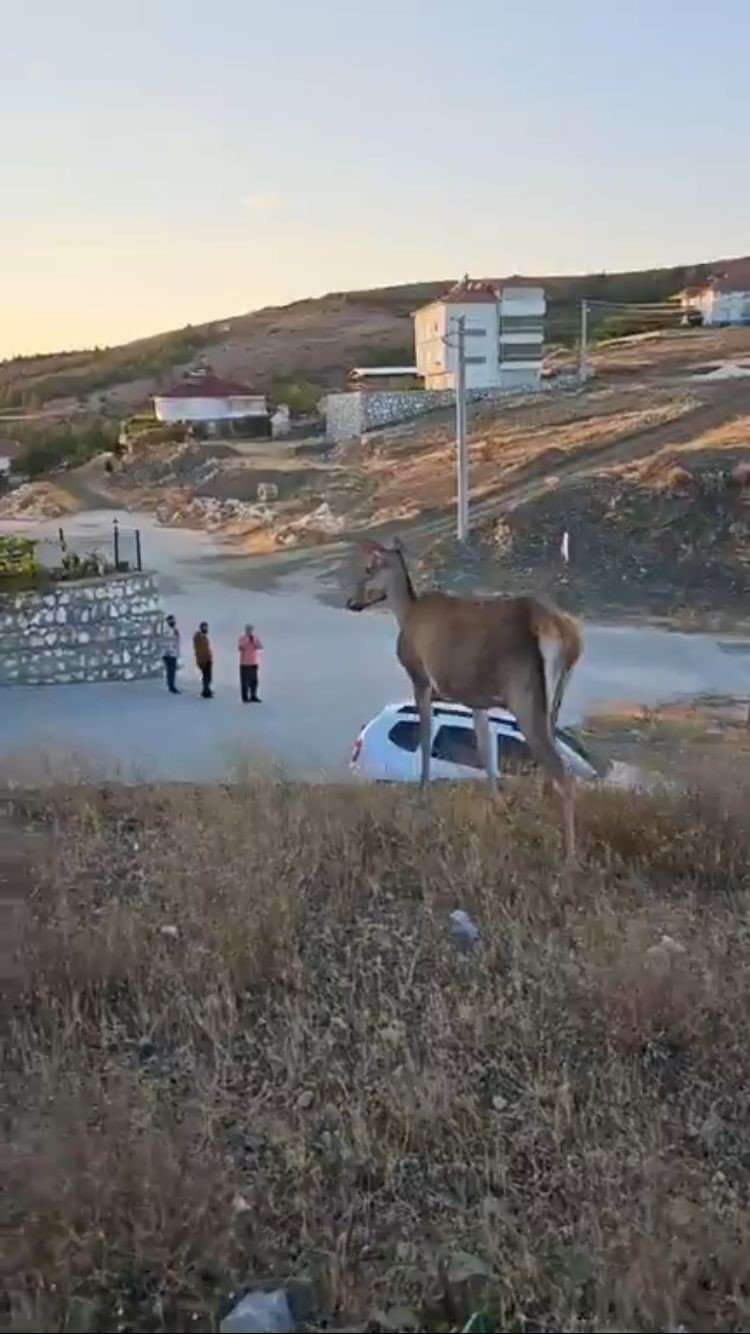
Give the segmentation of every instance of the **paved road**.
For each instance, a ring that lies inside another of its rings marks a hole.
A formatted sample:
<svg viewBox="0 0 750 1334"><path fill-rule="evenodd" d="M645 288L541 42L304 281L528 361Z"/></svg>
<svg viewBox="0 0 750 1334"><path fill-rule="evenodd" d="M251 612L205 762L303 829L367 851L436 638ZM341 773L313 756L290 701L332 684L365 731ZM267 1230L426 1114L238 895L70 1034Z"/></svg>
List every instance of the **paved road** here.
<svg viewBox="0 0 750 1334"><path fill-rule="evenodd" d="M182 676L183 696L170 698L159 681L0 690L0 772L27 772L29 753L37 770L44 752L68 769L73 753L85 767L97 758L108 770L130 777L218 778L238 762L279 766L292 775L308 776L343 773L357 729L387 701L405 697L407 682L394 657L395 631L390 615L372 612L357 616L316 600L314 576L277 581L272 592L249 591L237 586L237 572L249 559L233 557L207 534L159 528L150 516L128 516L127 523L140 522L146 559L159 573L165 608L175 612L185 639L188 660L191 635L200 618L209 619L216 658L216 698L210 702L199 700L196 674L189 664ZM627 699L649 704L705 691L746 694L750 688L750 658L710 636L675 634L655 629L588 625L585 654L572 680L564 717L574 722L594 703ZM241 706L237 682L235 639L248 619L256 623L266 646L262 674L263 707ZM82 513L66 521L66 533L77 539L101 540L111 531L112 511ZM36 536L55 532L56 523L35 525ZM0 531L19 530L19 522L4 521Z"/></svg>

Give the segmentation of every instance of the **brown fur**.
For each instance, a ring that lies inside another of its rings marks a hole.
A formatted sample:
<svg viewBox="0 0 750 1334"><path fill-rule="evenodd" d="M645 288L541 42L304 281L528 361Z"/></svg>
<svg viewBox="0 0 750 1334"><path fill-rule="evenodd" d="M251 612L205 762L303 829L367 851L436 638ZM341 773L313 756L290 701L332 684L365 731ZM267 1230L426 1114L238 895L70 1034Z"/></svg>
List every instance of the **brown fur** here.
<svg viewBox="0 0 750 1334"><path fill-rule="evenodd" d="M563 799L566 850L572 858L574 844L573 785L554 744L553 733L567 680L583 648L577 623L569 616L530 597L508 598L465 598L437 592L418 595L414 589L399 545L390 548L369 544L367 573L346 605L357 612L386 601L400 622L397 655L412 681L421 724L422 782L429 782L430 758L431 705L434 697L463 704L475 711L475 728L490 780L495 781L491 757L485 754L486 711L494 706L506 706L514 713L535 759ZM548 695L544 650L554 645L554 686L551 700Z"/></svg>
<svg viewBox="0 0 750 1334"><path fill-rule="evenodd" d="M414 598L400 627L406 651L413 664L421 665L439 696L475 708L489 708L505 699L508 679L541 654L540 642L547 638L559 640L563 648L565 667L570 671L580 655L581 643L579 632L573 619L551 609L531 598L496 598L476 599L460 598L441 593L430 593Z"/></svg>

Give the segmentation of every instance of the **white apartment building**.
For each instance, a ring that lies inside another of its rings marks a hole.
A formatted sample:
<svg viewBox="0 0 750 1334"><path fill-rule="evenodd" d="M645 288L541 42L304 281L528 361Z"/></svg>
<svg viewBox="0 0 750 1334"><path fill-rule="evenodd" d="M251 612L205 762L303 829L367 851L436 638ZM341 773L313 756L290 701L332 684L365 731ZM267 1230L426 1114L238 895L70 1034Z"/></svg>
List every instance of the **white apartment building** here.
<svg viewBox="0 0 750 1334"><path fill-rule="evenodd" d="M462 315L465 321L466 383L468 389L502 388L535 389L541 380L546 303L544 289L517 279L499 283L489 280L473 280L466 276L441 298L416 311L414 316L416 367L426 389L455 389L457 365L457 321Z"/></svg>

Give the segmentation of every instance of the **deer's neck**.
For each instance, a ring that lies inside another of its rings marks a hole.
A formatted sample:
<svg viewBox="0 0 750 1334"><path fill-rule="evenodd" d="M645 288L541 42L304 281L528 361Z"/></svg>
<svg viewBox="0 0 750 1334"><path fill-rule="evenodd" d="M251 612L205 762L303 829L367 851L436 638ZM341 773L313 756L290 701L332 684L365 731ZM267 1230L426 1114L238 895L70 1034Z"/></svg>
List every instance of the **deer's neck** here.
<svg viewBox="0 0 750 1334"><path fill-rule="evenodd" d="M417 599L417 597L408 575L405 571L403 576L393 581L393 585L389 591L388 603L401 629L403 629L408 615Z"/></svg>

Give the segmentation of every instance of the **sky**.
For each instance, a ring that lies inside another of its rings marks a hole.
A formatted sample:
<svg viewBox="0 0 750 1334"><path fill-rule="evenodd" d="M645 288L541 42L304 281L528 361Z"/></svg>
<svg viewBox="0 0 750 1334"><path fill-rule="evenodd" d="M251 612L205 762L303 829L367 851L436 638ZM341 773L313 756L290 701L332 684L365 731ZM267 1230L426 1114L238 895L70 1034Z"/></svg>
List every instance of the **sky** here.
<svg viewBox="0 0 750 1334"><path fill-rule="evenodd" d="M91 0L1 0L3 63L0 81L0 356L112 343L334 290L472 275L598 271L687 263L750 253L750 174L746 169L750 98L750 3L736 0L426 0L128 0L127 5Z"/></svg>

